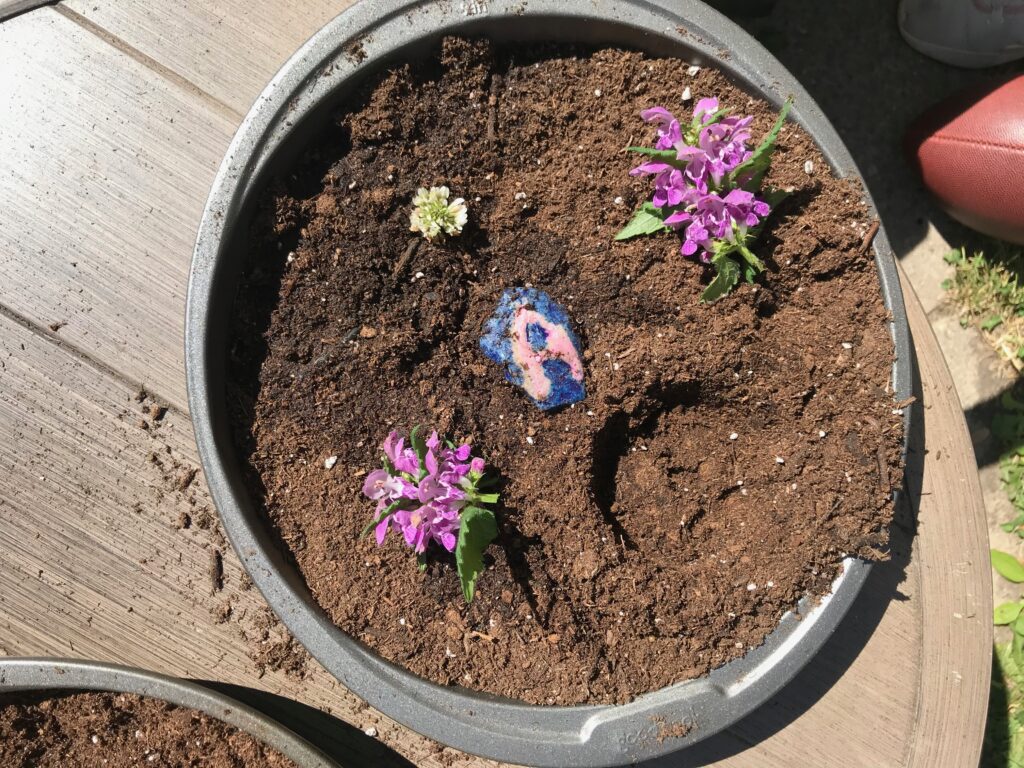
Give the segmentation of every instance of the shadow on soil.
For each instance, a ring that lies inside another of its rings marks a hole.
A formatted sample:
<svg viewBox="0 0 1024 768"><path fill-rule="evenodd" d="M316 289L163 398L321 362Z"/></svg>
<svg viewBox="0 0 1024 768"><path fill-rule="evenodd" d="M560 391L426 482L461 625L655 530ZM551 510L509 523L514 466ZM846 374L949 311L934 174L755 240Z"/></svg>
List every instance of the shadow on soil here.
<svg viewBox="0 0 1024 768"><path fill-rule="evenodd" d="M890 559L876 564L871 570L857 599L832 636L802 671L780 691L752 713L722 733L672 755L638 764L642 768L695 768L724 760L768 739L807 712L837 683L861 652L876 629L891 601L908 599L900 590L911 555L911 546L915 534L922 486L925 438L924 406L920 381L915 365L913 376L913 392L916 397L909 439L903 492L899 496L891 533Z"/></svg>
<svg viewBox="0 0 1024 768"><path fill-rule="evenodd" d="M260 690L213 681L198 681L203 685L227 695L252 707L274 719L322 751L342 768L363 768L368 765L383 768L415 768L413 764L375 738L368 736L355 727L319 710L290 699Z"/></svg>

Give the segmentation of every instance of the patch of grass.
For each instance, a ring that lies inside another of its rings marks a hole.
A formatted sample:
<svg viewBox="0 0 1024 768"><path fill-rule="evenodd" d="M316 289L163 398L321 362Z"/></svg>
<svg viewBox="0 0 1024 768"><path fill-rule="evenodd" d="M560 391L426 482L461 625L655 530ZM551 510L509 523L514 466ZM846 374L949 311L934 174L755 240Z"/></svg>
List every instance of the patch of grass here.
<svg viewBox="0 0 1024 768"><path fill-rule="evenodd" d="M1004 531L1016 533L1019 537L1024 538L1024 403L1010 391L1002 394L999 410L993 418L992 425L993 433L1002 445L1002 453L1000 457L1000 474L1003 487L1017 512L1015 518L1001 525Z"/></svg>
<svg viewBox="0 0 1024 768"><path fill-rule="evenodd" d="M946 255L945 260L955 267L955 275L943 284L963 311L962 321L965 325L972 323L978 326L999 353L1020 371L1024 370L1024 249L993 240L984 252L978 251L969 257L964 247Z"/></svg>
<svg viewBox="0 0 1024 768"><path fill-rule="evenodd" d="M988 716L980 765L987 767L1024 768L1024 665L1019 657L1012 653L1009 644L997 644L994 648L992 677Z"/></svg>

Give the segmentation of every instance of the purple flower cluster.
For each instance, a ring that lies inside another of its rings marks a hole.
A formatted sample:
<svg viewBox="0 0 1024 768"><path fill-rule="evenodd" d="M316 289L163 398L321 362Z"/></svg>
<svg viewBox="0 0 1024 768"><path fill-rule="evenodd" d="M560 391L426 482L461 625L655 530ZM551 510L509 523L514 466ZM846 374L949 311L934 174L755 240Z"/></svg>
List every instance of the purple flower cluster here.
<svg viewBox="0 0 1024 768"><path fill-rule="evenodd" d="M401 532L407 544L421 555L433 540L450 552L455 550L460 522L460 512L469 502L490 500L477 493L477 484L484 472L484 459L471 456L471 445L465 444L455 447L443 447L435 430L424 443L420 452L415 449L415 431L409 445L395 432L391 432L381 447L385 455L385 468L373 471L367 476L363 486L364 495L378 503L374 527L377 544L382 544L390 527Z"/></svg>
<svg viewBox="0 0 1024 768"><path fill-rule="evenodd" d="M675 159L654 158L632 170L630 175L654 175L655 189L651 203L658 209L671 209L663 223L677 230L685 228L681 252L687 256L698 254L703 262L710 261L714 241L742 239L748 228L757 226L770 211L770 206L752 193L739 188L723 189L729 174L752 157L747 145L751 137L750 128L753 118L724 116L716 99L708 98L697 102L691 122L684 133L683 127L673 114L663 107L653 107L640 113L643 119L657 127L656 150L675 150Z"/></svg>

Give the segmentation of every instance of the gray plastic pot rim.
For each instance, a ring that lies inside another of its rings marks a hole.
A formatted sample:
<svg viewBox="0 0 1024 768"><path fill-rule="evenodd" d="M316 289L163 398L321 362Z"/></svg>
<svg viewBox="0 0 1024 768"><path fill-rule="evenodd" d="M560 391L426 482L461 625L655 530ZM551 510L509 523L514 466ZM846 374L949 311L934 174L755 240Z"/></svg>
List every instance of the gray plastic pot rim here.
<svg viewBox="0 0 1024 768"><path fill-rule="evenodd" d="M302 768L337 768L337 764L296 734L265 714L237 700L194 682L129 667L93 661L40 657L9 657L0 659L0 693L46 691L66 693L81 692L127 693L162 700L178 706L202 712L248 734L287 757Z"/></svg>
<svg viewBox="0 0 1024 768"><path fill-rule="evenodd" d="M386 661L339 630L316 603L293 566L285 562L252 502L235 455L223 407L225 329L239 264L231 246L246 206L278 150L299 142L305 119L313 121L324 101L338 107L344 89L382 63L401 58L448 32L487 36L497 40L532 39L612 43L714 65L777 107L791 94L795 102L791 116L814 137L830 165L841 175L859 175L844 145L816 104L779 62L739 28L697 0L477 0L459 5L443 0L360 2L326 25L289 60L262 93L239 128L215 180L198 233L189 286L185 350L190 408L198 447L213 498L233 544L256 585L301 644L347 687L395 720L447 745L497 760L542 766L613 766L667 754L703 740L747 715L789 681L826 641L856 597L871 565L849 557L830 594L817 604L805 598L798 607L799 619L789 612L762 645L705 676L646 694L625 705L537 706L458 688L438 686ZM912 350L894 259L883 228L873 242L884 300L894 319L891 326L896 352L892 375L895 398L903 401L911 392ZM660 729L681 723L689 729L684 737L659 739ZM904 421L909 435L911 408ZM357 45L364 56L351 55Z"/></svg>

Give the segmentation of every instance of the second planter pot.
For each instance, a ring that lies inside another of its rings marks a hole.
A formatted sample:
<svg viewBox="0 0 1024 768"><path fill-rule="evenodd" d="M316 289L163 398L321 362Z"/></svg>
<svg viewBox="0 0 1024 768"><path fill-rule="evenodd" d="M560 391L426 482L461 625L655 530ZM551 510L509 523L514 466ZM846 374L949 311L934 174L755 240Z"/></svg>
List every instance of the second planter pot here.
<svg viewBox="0 0 1024 768"><path fill-rule="evenodd" d="M336 768L336 764L309 743L282 725L261 712L232 698L197 683L132 668L98 662L49 658L0 658L0 694L13 693L52 692L56 694L92 693L125 693L163 701L186 709L195 710L248 734L303 768Z"/></svg>

